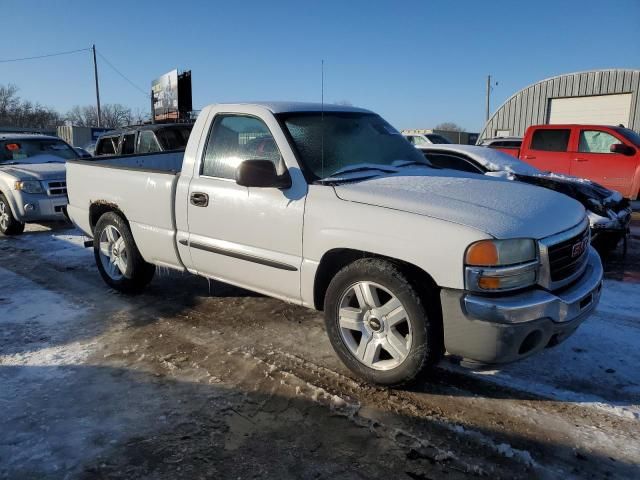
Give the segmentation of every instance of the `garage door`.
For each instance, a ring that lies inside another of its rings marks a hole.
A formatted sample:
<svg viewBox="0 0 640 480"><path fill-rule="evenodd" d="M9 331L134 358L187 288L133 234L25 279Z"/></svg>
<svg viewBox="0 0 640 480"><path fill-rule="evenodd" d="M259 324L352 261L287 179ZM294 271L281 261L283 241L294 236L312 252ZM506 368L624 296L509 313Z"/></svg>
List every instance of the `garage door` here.
<svg viewBox="0 0 640 480"><path fill-rule="evenodd" d="M548 123L553 124L568 124L575 123L580 124L629 125L631 104L631 93L622 94L550 99Z"/></svg>

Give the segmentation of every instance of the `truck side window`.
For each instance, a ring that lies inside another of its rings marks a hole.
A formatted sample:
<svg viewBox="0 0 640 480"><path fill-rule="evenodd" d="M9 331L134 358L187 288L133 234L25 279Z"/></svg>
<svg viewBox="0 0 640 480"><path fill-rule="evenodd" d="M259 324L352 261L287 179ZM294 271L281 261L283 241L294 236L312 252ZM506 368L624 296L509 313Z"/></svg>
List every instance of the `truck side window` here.
<svg viewBox="0 0 640 480"><path fill-rule="evenodd" d="M593 130L582 130L580 133L578 152L599 153L610 153L610 145L622 142L612 135L603 131Z"/></svg>
<svg viewBox="0 0 640 480"><path fill-rule="evenodd" d="M159 152L160 148L156 139L153 131L144 130L139 133L138 144L138 153L150 153Z"/></svg>
<svg viewBox="0 0 640 480"><path fill-rule="evenodd" d="M134 154L135 152L135 133L131 134L127 134L123 136L122 140L121 155Z"/></svg>
<svg viewBox="0 0 640 480"><path fill-rule="evenodd" d="M531 149L536 150L547 151L566 152L570 135L570 129L539 129L534 132L531 144Z"/></svg>
<svg viewBox="0 0 640 480"><path fill-rule="evenodd" d="M255 160L259 159L272 161L275 165L277 170L281 170L281 155L275 141L268 128L262 121L257 118L237 115L217 116L209 135L201 168L201 174L207 176L230 179L234 179L237 166L244 160Z"/></svg>
<svg viewBox="0 0 640 480"><path fill-rule="evenodd" d="M96 151L96 155L114 155L115 151L114 144L111 137L104 137L99 140L97 146Z"/></svg>

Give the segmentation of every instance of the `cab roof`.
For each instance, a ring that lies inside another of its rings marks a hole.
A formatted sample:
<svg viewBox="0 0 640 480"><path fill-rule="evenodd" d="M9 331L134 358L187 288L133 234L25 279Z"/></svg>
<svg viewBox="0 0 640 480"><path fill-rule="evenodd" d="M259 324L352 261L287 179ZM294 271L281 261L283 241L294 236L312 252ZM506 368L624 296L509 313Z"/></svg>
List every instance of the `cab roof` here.
<svg viewBox="0 0 640 480"><path fill-rule="evenodd" d="M263 101L256 102L247 102L225 103L216 104L215 107L230 107L242 105L243 106L255 106L262 107L270 111L274 114L302 112L344 112L367 113L374 113L369 110L351 106L322 103L306 102Z"/></svg>

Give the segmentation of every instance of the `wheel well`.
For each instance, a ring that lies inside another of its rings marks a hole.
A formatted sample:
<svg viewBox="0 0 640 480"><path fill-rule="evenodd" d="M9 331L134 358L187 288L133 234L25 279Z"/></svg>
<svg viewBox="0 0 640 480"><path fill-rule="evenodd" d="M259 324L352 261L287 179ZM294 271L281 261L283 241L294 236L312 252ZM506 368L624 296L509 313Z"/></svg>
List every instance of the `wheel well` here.
<svg viewBox="0 0 640 480"><path fill-rule="evenodd" d="M13 202L15 202L15 200L4 192L1 188L0 190L0 194L4 196L6 200L10 210L13 216L16 217L16 213Z"/></svg>
<svg viewBox="0 0 640 480"><path fill-rule="evenodd" d="M364 258L378 258L386 260L398 266L416 289L426 305L437 305L438 315L441 315L439 288L434 280L427 272L416 266L407 262L393 258L364 251L349 249L334 249L324 254L316 273L314 285L314 305L317 310L322 311L324 307L324 301L327 289L332 279L341 269L359 259Z"/></svg>
<svg viewBox="0 0 640 480"><path fill-rule="evenodd" d="M124 220L128 222L124 214L118 207L116 204L105 202L94 202L90 207L89 212L89 216L90 224L92 232L101 216L109 212L114 212L120 215Z"/></svg>

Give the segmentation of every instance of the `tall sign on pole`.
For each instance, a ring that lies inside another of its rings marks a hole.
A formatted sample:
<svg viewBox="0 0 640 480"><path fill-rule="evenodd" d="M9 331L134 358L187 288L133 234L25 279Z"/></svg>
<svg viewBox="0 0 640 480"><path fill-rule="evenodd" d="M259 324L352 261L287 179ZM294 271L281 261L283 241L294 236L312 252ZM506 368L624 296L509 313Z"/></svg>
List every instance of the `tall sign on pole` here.
<svg viewBox="0 0 640 480"><path fill-rule="evenodd" d="M179 74L177 70L173 70L152 81L152 122L172 121L188 119L192 108L191 72L187 71Z"/></svg>
<svg viewBox="0 0 640 480"><path fill-rule="evenodd" d="M93 44L92 49L94 68L95 85L96 93L97 118L97 127L101 127L101 109L99 91L98 71L97 68L96 53L95 44Z"/></svg>

